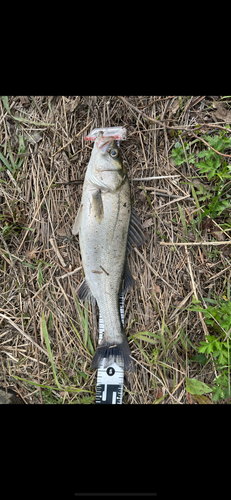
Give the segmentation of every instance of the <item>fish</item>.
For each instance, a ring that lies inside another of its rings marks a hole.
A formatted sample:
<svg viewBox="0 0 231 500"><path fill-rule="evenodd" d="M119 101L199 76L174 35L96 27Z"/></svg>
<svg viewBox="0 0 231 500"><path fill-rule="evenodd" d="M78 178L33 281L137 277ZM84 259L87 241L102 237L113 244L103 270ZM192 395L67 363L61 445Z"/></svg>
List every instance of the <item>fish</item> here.
<svg viewBox="0 0 231 500"><path fill-rule="evenodd" d="M79 234L79 241L83 268L85 277L77 290L77 296L80 301L88 300L93 304L97 303L104 323L103 339L95 351L92 361L91 369L99 369L105 357L104 368L115 362L126 371L135 371L127 338L121 319L119 301L119 295L121 291L127 292L134 283L128 264L128 257L134 245L138 246L144 244L146 240L141 223L135 211L132 207L130 187L127 172L123 164L120 147L114 136L103 137L103 132L99 132L98 136L95 140L90 159L85 175L81 200L72 231L73 236Z"/></svg>

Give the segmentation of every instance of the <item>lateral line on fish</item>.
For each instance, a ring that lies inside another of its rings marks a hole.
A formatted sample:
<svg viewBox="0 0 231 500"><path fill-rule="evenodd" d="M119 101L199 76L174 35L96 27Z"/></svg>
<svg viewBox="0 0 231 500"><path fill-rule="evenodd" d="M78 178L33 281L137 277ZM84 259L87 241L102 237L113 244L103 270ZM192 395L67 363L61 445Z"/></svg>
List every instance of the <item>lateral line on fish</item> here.
<svg viewBox="0 0 231 500"><path fill-rule="evenodd" d="M112 239L114 236L114 235L116 228L117 224L120 211L120 192L118 192L117 210L117 213L115 222L113 230L113 234Z"/></svg>
<svg viewBox="0 0 231 500"><path fill-rule="evenodd" d="M109 274L101 265L99 266L106 274L107 275L109 276Z"/></svg>

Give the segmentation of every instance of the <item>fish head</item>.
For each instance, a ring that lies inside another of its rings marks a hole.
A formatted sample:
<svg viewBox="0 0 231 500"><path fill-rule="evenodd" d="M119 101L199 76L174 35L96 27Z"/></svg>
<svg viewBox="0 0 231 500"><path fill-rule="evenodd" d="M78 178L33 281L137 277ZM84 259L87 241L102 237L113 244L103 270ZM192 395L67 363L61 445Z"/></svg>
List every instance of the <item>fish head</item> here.
<svg viewBox="0 0 231 500"><path fill-rule="evenodd" d="M105 170L120 170L123 168L123 164L121 156L120 148L117 143L117 142L113 136L103 137L101 136L102 132L96 140L94 145L95 153L95 160L96 170L102 171Z"/></svg>
<svg viewBox="0 0 231 500"><path fill-rule="evenodd" d="M124 180L127 175L126 170L123 165L120 148L117 143L117 142L113 136L103 137L103 132L100 132L96 140L95 139L94 147L92 151L91 159L89 165L91 173L92 178L96 179L97 177L99 183L99 187L105 185L111 191L117 190L120 186Z"/></svg>

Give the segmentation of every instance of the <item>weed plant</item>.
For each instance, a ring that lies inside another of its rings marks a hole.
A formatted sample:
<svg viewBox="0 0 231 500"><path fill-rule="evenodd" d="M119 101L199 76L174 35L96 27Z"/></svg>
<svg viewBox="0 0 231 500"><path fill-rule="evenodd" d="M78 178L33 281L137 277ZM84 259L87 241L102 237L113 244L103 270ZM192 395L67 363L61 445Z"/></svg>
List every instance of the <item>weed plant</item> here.
<svg viewBox="0 0 231 500"><path fill-rule="evenodd" d="M200 208L198 201L206 204L202 217L209 215L213 220L222 214L224 218L229 214L231 194L229 192L231 184L231 165L228 164L224 156L219 155L214 149L219 152L223 153L226 149L231 147L231 138L228 138L225 131L222 131L213 137L209 135L204 135L204 140L212 147L201 150L198 154L188 153L190 145L185 141L184 146L179 142L177 142L172 152L172 156L175 164L179 166L186 163L195 165L203 182L198 186L197 193L192 185L192 192L196 201L197 208ZM211 387L195 379L187 380L186 390L192 394L200 395L208 392L212 392L212 398L214 402L220 399L225 399L231 396L230 389L230 350L231 312L230 289L227 294L228 298L221 298L217 296L214 299L204 298L204 302L210 303L206 308L201 306L201 302L194 300L189 310L203 313L205 319L205 323L210 326L216 335L212 334L206 336L206 341L201 341L199 346L197 356L191 357L191 361L196 361L202 364L207 364L209 358L212 359L216 369L219 373L215 379ZM183 224L183 216L181 207L178 205L182 222ZM187 237L187 228L183 225L185 233ZM226 222L226 231L230 226ZM231 128L227 125L227 131Z"/></svg>

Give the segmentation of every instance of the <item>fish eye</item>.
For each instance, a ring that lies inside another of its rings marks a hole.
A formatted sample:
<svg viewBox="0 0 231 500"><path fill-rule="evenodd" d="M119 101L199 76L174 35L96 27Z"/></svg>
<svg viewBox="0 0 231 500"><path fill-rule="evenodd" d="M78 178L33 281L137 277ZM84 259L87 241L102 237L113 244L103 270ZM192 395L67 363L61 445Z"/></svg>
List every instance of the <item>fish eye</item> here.
<svg viewBox="0 0 231 500"><path fill-rule="evenodd" d="M118 155L118 151L116 149L112 149L114 150L111 150L110 155L114 158L116 158Z"/></svg>

